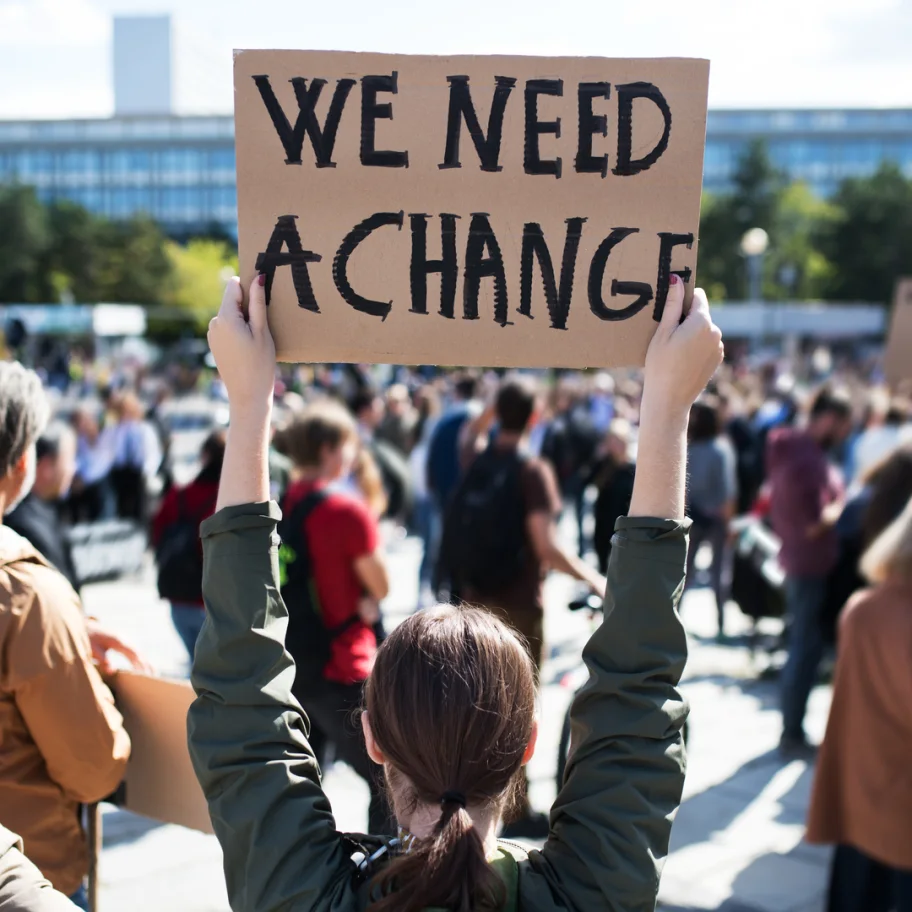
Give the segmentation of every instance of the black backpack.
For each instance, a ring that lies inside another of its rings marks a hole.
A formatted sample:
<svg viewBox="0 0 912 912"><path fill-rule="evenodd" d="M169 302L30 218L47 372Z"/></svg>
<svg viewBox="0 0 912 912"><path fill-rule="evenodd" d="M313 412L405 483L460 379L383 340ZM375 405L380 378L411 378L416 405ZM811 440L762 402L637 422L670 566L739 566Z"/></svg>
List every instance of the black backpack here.
<svg viewBox="0 0 912 912"><path fill-rule="evenodd" d="M464 597L466 589L482 595L496 594L502 591L518 577L527 559L526 510L522 487L522 470L527 459L516 450L502 451L492 446L476 458L460 483L447 510L441 546L440 580L444 588L448 585L451 597Z"/></svg>
<svg viewBox="0 0 912 912"><path fill-rule="evenodd" d="M330 661L332 642L351 626L359 622L359 617L354 615L336 628L328 628L323 621L304 524L315 508L327 498L326 490L315 490L304 497L278 526L281 545L279 553L281 593L289 615L285 645L295 662L296 673L293 691L298 698L311 694L322 686L324 667Z"/></svg>
<svg viewBox="0 0 912 912"><path fill-rule="evenodd" d="M199 603L202 599L203 562L200 546L199 526L203 519L186 514L184 491L178 491L178 520L167 527L156 550L156 560L158 567L157 587L160 597L173 603Z"/></svg>

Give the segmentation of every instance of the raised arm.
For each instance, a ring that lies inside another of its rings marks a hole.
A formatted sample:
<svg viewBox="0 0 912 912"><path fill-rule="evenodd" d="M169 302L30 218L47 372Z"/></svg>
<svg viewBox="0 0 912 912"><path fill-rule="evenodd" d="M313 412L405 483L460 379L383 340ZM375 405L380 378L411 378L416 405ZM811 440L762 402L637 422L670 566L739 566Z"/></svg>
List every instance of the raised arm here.
<svg viewBox="0 0 912 912"><path fill-rule="evenodd" d="M683 287L679 279L671 286L665 312L647 353L637 467L629 517L619 518L610 561L604 623L587 644L583 655L591 677L573 703L571 754L564 783L551 812L551 834L542 852L531 854L523 895L547 888L572 910L606 909L615 912L653 912L673 817L679 804L684 780L684 754L680 731L687 714L686 704L676 688L686 661L686 638L676 610L683 589L686 553L684 509L686 430L689 408L722 359L721 335L711 322L705 296L697 290L690 313L682 323Z"/></svg>
<svg viewBox="0 0 912 912"><path fill-rule="evenodd" d="M263 287L255 283L251 289L249 314L245 319L241 286L232 279L218 316L210 324L209 341L228 391L231 414L216 515L201 525L204 548L203 590L207 617L196 650L191 680L198 696L188 714L189 747L195 770L208 801L211 819L224 853L224 865L231 908L236 912L345 907L344 894L353 889L351 849L336 829L330 806L321 788L318 767L307 739L309 723L291 694L295 665L283 646L288 614L279 592L276 525L281 512L269 499L268 446L276 354L267 324Z"/></svg>

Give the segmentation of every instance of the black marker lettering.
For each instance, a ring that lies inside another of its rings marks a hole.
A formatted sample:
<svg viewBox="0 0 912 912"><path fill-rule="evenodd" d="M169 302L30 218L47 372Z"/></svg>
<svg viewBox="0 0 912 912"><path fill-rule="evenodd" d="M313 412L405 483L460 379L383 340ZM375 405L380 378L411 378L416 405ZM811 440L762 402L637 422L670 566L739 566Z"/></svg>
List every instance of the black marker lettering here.
<svg viewBox="0 0 912 912"><path fill-rule="evenodd" d="M255 262L255 270L266 275L265 289L266 303L269 304L275 271L280 266L290 266L299 307L319 313L320 309L315 298L308 270L308 264L322 261L322 256L311 251L304 250L295 223L296 215L283 215L278 218L265 251L259 254ZM282 251L283 246L287 247L287 252Z"/></svg>
<svg viewBox="0 0 912 912"><path fill-rule="evenodd" d="M320 127L314 110L327 80L313 79L308 89L306 79L299 77L291 79L300 112L293 129L272 89L267 75L252 76L258 89L277 134L285 150L287 164L300 164L305 133L310 138L315 154L317 167L335 167L332 157L337 131L346 100L355 83L354 79L340 79L337 83L324 126Z"/></svg>
<svg viewBox="0 0 912 912"><path fill-rule="evenodd" d="M385 319L391 308L392 302L376 301L362 296L353 289L348 280L347 271L349 259L357 247L374 231L383 226L394 225L401 230L403 222L404 212L395 213L389 212L373 214L355 226L343 240L334 258L333 265L333 279L340 294L347 303L360 312Z"/></svg>
<svg viewBox="0 0 912 912"><path fill-rule="evenodd" d="M656 298L653 317L657 323L661 320L667 298L671 269L672 254L674 247L683 245L692 250L694 237L692 233L686 234L677 234L666 232L658 233L660 240L660 247L656 288ZM691 280L692 274L691 268L687 267L682 270L675 271L685 284Z"/></svg>
<svg viewBox="0 0 912 912"><path fill-rule="evenodd" d="M461 124L464 119L484 171L497 172L502 170L499 161L504 114L508 99L516 82L515 78L496 76L494 94L489 114L487 136L482 130L472 100L469 85L469 76L447 76L450 87L446 142L444 162L438 165L439 169L461 168L460 145Z"/></svg>
<svg viewBox="0 0 912 912"><path fill-rule="evenodd" d="M398 73L394 70L391 75L371 75L361 78L362 92L361 117L362 115L360 157L362 165L384 167L408 167L408 151L376 151L376 120L381 119L393 119L392 103L377 103L377 92L398 93Z"/></svg>
<svg viewBox="0 0 912 912"><path fill-rule="evenodd" d="M638 298L626 307L619 309L612 309L605 304L602 294L602 287L607 260L613 248L631 234L637 233L640 229L619 227L612 230L611 234L602 241L592 259L589 272L588 291L590 308L596 316L605 321L617 321L629 319L637 314L646 306L653 296L652 288L648 283L632 282L620 282L616 279L612 281L611 295L636 294Z"/></svg>
<svg viewBox="0 0 912 912"><path fill-rule="evenodd" d="M507 284L501 251L495 235L489 223L487 213L473 213L469 231L464 272L463 305L463 319L478 320L478 301L481 279L485 277L494 277L495 321L502 326L509 324L508 315ZM490 255L484 257L486 249Z"/></svg>
<svg viewBox="0 0 912 912"><path fill-rule="evenodd" d="M525 89L525 134L524 169L527 174L550 174L560 179L562 168L562 161L560 157L553 160L544 160L540 159L539 138L541 134L552 134L560 138L560 117L553 121L538 121L538 95L563 96L563 80L535 79L527 81Z"/></svg>
<svg viewBox="0 0 912 912"><path fill-rule="evenodd" d="M552 328L565 330L572 298L575 268L584 218L571 218L566 220L567 228L562 260L559 291L556 283L551 256L540 225L533 222L524 225L521 255L521 301L519 312L531 319L532 276L535 257L538 261Z"/></svg>
<svg viewBox="0 0 912 912"><path fill-rule="evenodd" d="M668 145L672 120L670 108L660 90L652 83L638 82L616 86L618 101L618 142L617 165L613 170L614 174L624 176L636 175L652 166L666 150ZM664 119L664 130L662 136L652 151L639 159L631 160L632 150L632 121L633 101L637 98L645 98L651 100L660 110Z"/></svg>
<svg viewBox="0 0 912 912"><path fill-rule="evenodd" d="M610 83L603 82L579 83L578 90L579 130L578 143L578 150L575 162L576 171L582 173L600 173L603 178L608 174L608 155L592 156L592 140L594 135L607 136L607 118L604 114L595 116L592 109L593 98L609 99L610 95Z"/></svg>
<svg viewBox="0 0 912 912"><path fill-rule="evenodd" d="M442 259L437 260L427 260L427 214L410 214L411 240L410 282L412 306L410 312L427 314L427 276L431 273L441 273L439 314L453 320L458 274L458 267L456 247L456 223L457 215L446 213L440 215L441 227Z"/></svg>

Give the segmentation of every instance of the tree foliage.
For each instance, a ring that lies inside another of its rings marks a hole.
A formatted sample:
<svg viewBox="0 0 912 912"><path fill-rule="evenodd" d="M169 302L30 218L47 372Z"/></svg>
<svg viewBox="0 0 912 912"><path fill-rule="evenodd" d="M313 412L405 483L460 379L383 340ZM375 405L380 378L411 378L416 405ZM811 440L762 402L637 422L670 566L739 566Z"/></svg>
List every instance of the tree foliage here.
<svg viewBox="0 0 912 912"><path fill-rule="evenodd" d="M228 242L219 240L196 238L183 245L170 241L166 249L176 277L170 303L192 314L198 331L203 332L218 309L227 278L238 273L238 264L236 251Z"/></svg>
<svg viewBox="0 0 912 912"><path fill-rule="evenodd" d="M889 302L892 298L895 279L912 274L912 181L904 177L898 166L892 163L884 163L872 177L865 179L849 179L842 184L833 201L837 214L836 218L821 231L820 248L835 266L825 287L828 297L836 300Z"/></svg>

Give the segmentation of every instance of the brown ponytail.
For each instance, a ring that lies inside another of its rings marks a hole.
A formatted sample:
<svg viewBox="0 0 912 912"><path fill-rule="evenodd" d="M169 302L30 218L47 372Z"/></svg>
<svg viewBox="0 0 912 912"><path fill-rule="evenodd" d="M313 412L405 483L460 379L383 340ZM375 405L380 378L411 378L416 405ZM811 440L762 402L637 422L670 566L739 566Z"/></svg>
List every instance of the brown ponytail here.
<svg viewBox="0 0 912 912"><path fill-rule="evenodd" d="M394 630L381 647L364 695L374 739L386 758L387 782L394 807L401 818L421 806L440 806L440 817L431 836L420 840L373 879L369 912L420 912L433 906L460 912L500 911L506 899L504 884L486 862L484 846L465 805L499 814L515 789L524 753L532 734L535 695L534 672L528 653L516 635L494 616L481 610L443 606L417 613Z"/></svg>

